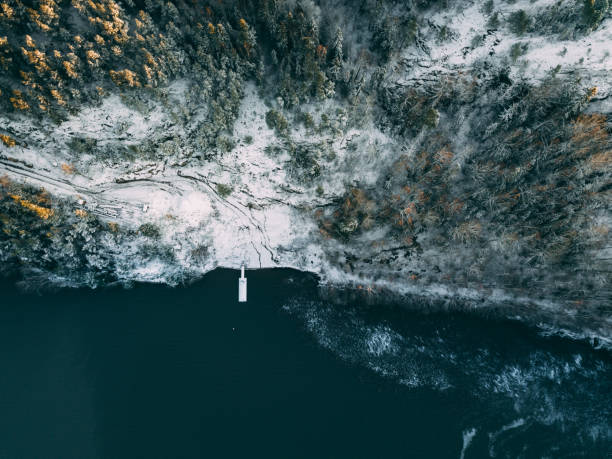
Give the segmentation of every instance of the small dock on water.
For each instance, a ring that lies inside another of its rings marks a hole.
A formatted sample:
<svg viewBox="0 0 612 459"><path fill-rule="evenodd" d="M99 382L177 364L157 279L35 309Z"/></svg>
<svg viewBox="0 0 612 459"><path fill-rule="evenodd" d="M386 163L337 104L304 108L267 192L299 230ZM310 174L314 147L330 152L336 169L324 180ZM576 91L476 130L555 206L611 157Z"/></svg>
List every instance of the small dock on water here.
<svg viewBox="0 0 612 459"><path fill-rule="evenodd" d="M238 301L241 302L246 302L247 300L247 280L244 275L244 271L245 269L243 264L241 267L241 276L238 280Z"/></svg>

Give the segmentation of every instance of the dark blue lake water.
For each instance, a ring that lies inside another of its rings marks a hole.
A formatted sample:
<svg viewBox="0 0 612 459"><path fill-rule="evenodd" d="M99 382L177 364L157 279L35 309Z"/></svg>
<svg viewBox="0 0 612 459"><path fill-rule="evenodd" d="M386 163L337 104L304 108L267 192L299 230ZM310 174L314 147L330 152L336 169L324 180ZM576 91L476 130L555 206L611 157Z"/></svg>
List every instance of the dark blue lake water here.
<svg viewBox="0 0 612 459"><path fill-rule="evenodd" d="M332 304L320 298L313 277L287 270L249 271L249 303L237 303L237 272L219 269L193 285L176 288L147 285L99 290L62 290L41 295L21 293L5 280L0 311L0 458L197 458L236 457L289 458L353 458L608 457L612 446L612 362L609 354L578 342L542 336L521 324L448 313L423 314L390 305Z"/></svg>

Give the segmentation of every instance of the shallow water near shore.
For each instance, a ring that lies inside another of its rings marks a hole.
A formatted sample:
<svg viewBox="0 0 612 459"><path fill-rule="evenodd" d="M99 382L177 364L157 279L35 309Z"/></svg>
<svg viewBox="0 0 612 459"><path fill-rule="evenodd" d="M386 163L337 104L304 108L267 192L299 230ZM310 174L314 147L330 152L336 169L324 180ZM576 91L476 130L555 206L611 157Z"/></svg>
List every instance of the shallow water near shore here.
<svg viewBox="0 0 612 459"><path fill-rule="evenodd" d="M192 285L175 288L139 284L130 289L66 290L33 294L20 293L11 282L4 281L0 317L0 458L36 458L357 457L604 457L612 446L612 360L608 351L596 350L582 342L544 336L517 322L489 320L467 314L441 313L424 314L389 304L332 304L320 297L315 277L290 270L248 271L249 303L237 303L237 271L218 269Z"/></svg>

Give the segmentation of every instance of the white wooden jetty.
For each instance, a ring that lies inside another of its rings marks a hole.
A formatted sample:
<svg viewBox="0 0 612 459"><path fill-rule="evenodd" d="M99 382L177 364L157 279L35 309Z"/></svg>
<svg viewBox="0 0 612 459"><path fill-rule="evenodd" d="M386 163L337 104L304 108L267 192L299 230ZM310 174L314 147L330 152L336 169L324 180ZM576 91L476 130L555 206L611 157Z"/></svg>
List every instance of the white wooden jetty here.
<svg viewBox="0 0 612 459"><path fill-rule="evenodd" d="M241 268L241 277L239 278L238 291L238 301L241 302L246 302L247 300L247 280L244 276L244 265L242 265Z"/></svg>

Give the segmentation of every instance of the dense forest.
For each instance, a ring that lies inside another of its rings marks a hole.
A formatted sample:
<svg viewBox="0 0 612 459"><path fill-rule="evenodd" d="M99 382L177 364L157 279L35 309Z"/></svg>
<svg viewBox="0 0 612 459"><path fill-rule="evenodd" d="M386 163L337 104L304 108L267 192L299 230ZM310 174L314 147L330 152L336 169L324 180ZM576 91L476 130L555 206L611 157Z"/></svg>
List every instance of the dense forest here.
<svg viewBox="0 0 612 459"><path fill-rule="evenodd" d="M610 5L608 0L544 1L491 0L476 4L465 1L327 0L242 0L228 1L122 0L0 0L0 169L0 234L0 260L3 272L23 272L53 280L70 278L78 284L98 285L122 278L128 268L119 261L125 248L142 263L156 259L173 266L173 280L188 278L194 271L180 267L184 260L166 239L172 223L144 219L138 224L124 223L16 176L14 168L36 170L31 152L53 147L59 156L57 174L66 182L141 163L158 164L200 170L244 149L258 148L285 173L286 186L303 193L298 213L315 228L308 233L323 254L316 272L344 272L356 283L410 284L417 291L435 285L474 290L489 298L498 290L534 299L560 301L564 312L586 321L603 323L611 312L612 246L612 108L610 104ZM130 110L148 115L160 109L175 128L131 141L72 132L64 139L53 138L58 128L115 96ZM263 108L265 126L274 133L272 141L260 146L256 135L239 136L235 125L251 86ZM215 182L211 192L222 199L240 196L240 184ZM211 257L211 247L196 245L187 250L191 266ZM553 43L561 50L553 55L538 55L538 43ZM169 88L178 81L185 85L183 99L177 105ZM462 23L453 22L454 15L471 8Z"/></svg>

